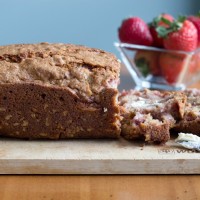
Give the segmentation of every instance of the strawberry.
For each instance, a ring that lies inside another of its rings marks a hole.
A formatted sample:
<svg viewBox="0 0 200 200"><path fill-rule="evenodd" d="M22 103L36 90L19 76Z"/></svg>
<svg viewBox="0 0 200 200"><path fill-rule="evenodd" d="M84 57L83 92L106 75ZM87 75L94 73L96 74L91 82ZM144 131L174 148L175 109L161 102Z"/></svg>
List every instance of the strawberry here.
<svg viewBox="0 0 200 200"><path fill-rule="evenodd" d="M163 47L163 38L158 36L157 30L156 32L157 27L162 26L167 28L170 26L167 23L163 21L163 17L166 20L170 21L168 22L173 22L174 18L170 15L168 14L164 14L164 13L160 15L159 16L154 18L152 22L149 24L149 28L153 38L153 46L158 47Z"/></svg>
<svg viewBox="0 0 200 200"><path fill-rule="evenodd" d="M200 60L200 54L194 54L190 59L188 64L188 55L184 54L176 53L168 53L164 52L160 54L159 61L159 65L161 69L161 72L163 76L169 84L171 84L176 83L183 69L185 69L186 65L188 65L188 68L186 72L188 76L193 74L200 70L199 64Z"/></svg>
<svg viewBox="0 0 200 200"><path fill-rule="evenodd" d="M184 66L184 62L186 55L182 54L172 53L166 53L164 52L160 54L159 60L159 64L161 68L162 74L163 76L169 84L173 84L177 81L182 70Z"/></svg>
<svg viewBox="0 0 200 200"><path fill-rule="evenodd" d="M172 16L168 14L164 13L159 16L159 20L157 25L160 26L162 26L168 28L169 26L169 22L173 22L174 20L173 16ZM166 20L163 20L164 19Z"/></svg>
<svg viewBox="0 0 200 200"><path fill-rule="evenodd" d="M197 16L188 16L187 19L193 23L197 30L198 36L198 42L197 46L200 47L200 16L199 15Z"/></svg>
<svg viewBox="0 0 200 200"><path fill-rule="evenodd" d="M156 76L160 75L160 69L158 65L159 52L151 51L140 50L136 52L134 59L134 61L136 65L142 73L142 74L146 76L147 74L151 73L151 74Z"/></svg>
<svg viewBox="0 0 200 200"><path fill-rule="evenodd" d="M192 51L196 49L197 47L197 42L198 36L196 27L193 24L193 23L183 17L180 18L180 19L173 22L170 22L168 28L162 27L161 26L157 28L157 33L158 31L159 36L164 37L164 46L166 49L173 50Z"/></svg>
<svg viewBox="0 0 200 200"><path fill-rule="evenodd" d="M150 32L148 27L146 23L141 19L137 17L131 17L127 19L126 19L122 22L121 26L118 30L118 35L121 42L125 42L126 43L144 45L149 46L153 43L153 39Z"/></svg>

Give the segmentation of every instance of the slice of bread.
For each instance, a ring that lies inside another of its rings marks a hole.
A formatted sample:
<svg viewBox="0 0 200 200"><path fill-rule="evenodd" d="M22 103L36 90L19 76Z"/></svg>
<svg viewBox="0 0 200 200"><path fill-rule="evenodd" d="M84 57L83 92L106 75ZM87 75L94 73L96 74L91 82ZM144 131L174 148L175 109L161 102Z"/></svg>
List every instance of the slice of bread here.
<svg viewBox="0 0 200 200"><path fill-rule="evenodd" d="M186 95L180 92L162 92L154 90L155 91L147 90L140 91L130 90L132 91L124 91L120 94L119 99L120 104L121 108L121 113L123 117L122 123L122 136L128 139L133 139L137 138L144 137L146 142L156 142L160 143L165 142L170 139L170 134L169 130L174 127L176 122L183 118L185 105L186 101Z"/></svg>
<svg viewBox="0 0 200 200"><path fill-rule="evenodd" d="M183 119L178 122L175 126L172 131L179 132L191 133L195 134L200 135L200 90L198 89L188 89L184 91L184 92L187 97L187 102L185 108L184 116Z"/></svg>

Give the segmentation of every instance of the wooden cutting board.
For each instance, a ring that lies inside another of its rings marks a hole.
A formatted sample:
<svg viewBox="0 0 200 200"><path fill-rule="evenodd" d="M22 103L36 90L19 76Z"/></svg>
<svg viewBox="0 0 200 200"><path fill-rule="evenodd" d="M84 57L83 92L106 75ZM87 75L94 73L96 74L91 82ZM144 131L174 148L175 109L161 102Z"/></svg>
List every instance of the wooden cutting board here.
<svg viewBox="0 0 200 200"><path fill-rule="evenodd" d="M172 141L170 141L165 145L160 146L152 145L147 145L143 146L143 144L139 142L132 142L121 139L119 140L73 140L51 141L29 141L10 139L3 139L0 140L0 173L3 174L200 174L200 153L190 150L184 149L180 147Z"/></svg>

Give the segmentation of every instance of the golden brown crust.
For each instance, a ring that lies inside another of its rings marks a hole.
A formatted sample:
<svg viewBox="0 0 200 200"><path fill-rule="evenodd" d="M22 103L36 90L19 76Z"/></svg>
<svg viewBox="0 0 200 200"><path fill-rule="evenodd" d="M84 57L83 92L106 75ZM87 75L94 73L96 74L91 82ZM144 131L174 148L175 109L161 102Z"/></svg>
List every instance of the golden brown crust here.
<svg viewBox="0 0 200 200"><path fill-rule="evenodd" d="M57 44L42 43L38 44L25 44L4 46L0 46L0 83L8 83L35 82L44 84L55 85L62 87L70 87L78 96L87 100L92 100L99 101L99 92L105 88L115 88L116 90L119 82L119 78L120 64L114 55L101 50L77 45L65 44Z"/></svg>
<svg viewBox="0 0 200 200"><path fill-rule="evenodd" d="M55 44L45 43L40 43L36 44L18 44L14 45L0 46L0 52L1 60L5 60L8 62L14 63L18 63L28 58L43 58L52 57L57 55L61 57L55 57L58 59L54 59L55 65L61 65L61 66L65 63L69 63L67 64L74 63L87 64L92 66L105 67L112 68L118 70L117 66L118 62L113 54L104 51L99 49L91 48L85 46L69 44L65 44L59 43Z"/></svg>

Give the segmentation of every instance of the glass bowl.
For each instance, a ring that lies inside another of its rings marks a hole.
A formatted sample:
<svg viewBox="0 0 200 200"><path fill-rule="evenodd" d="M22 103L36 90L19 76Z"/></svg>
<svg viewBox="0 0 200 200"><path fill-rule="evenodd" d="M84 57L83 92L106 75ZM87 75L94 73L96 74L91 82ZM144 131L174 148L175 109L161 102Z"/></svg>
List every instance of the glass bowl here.
<svg viewBox="0 0 200 200"><path fill-rule="evenodd" d="M115 47L119 50L123 62L127 68L130 74L133 79L135 87L139 89L144 88L156 89L165 90L182 90L194 83L200 80L200 48L196 49L197 50L191 52L179 51L175 51L158 48L146 46L129 44L125 43L118 43L114 43Z"/></svg>

